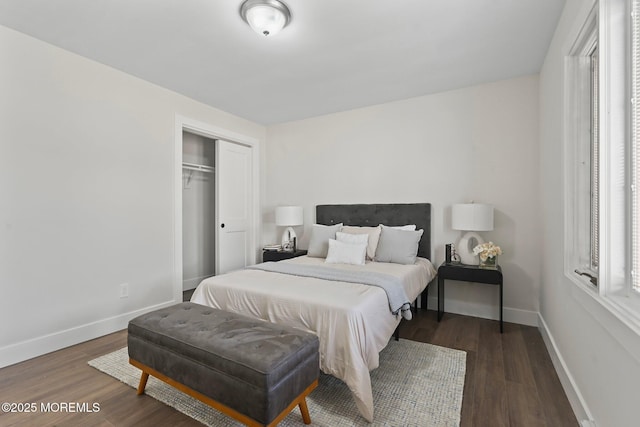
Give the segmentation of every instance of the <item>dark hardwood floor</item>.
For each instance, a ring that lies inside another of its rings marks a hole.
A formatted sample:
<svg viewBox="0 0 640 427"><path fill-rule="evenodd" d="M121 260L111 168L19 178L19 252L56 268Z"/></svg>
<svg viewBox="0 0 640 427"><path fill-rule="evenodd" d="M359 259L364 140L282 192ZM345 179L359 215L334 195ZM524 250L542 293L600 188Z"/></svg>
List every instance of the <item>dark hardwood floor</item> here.
<svg viewBox="0 0 640 427"><path fill-rule="evenodd" d="M578 426L577 422L555 372L539 331L535 328L505 322L504 333L500 335L498 322L447 313L439 324L436 319L436 313L430 310L418 312L412 321L403 323L399 336L404 338L467 351L467 367L462 409L461 426L536 426ZM0 369L0 401L20 403L51 403L76 402L99 403L99 412L87 413L11 413L0 412L0 426L199 426L199 423L148 396L137 397L133 389L87 365L88 360L126 346L126 330L106 336L17 364Z"/></svg>
<svg viewBox="0 0 640 427"><path fill-rule="evenodd" d="M437 322L436 311L420 311L410 322L403 323L400 332L400 337L413 340L461 350L467 352L466 372L461 421L460 426L541 426L579 426L554 368L541 335L537 328L504 322L504 333L500 334L498 321L477 318L446 313L441 322Z"/></svg>

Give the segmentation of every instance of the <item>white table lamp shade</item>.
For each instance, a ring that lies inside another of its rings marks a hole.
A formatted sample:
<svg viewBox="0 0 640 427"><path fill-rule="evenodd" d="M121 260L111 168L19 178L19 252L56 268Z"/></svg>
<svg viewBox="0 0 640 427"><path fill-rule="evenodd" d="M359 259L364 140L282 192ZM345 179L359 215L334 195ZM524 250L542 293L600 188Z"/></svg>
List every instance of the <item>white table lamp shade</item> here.
<svg viewBox="0 0 640 427"><path fill-rule="evenodd" d="M288 248L291 246L293 239L297 237L295 232L292 227L295 226L303 225L303 208L300 206L282 206L276 208L275 215L275 221L277 226L282 226L287 227L283 233L282 239L281 241L283 248Z"/></svg>
<svg viewBox="0 0 640 427"><path fill-rule="evenodd" d="M456 204L452 206L452 229L466 231L459 241L456 249L462 263L469 265L477 265L479 261L478 256L473 253L473 248L477 245L486 242L476 231L488 231L493 230L493 206L484 204L475 204Z"/></svg>
<svg viewBox="0 0 640 427"><path fill-rule="evenodd" d="M275 216L276 226L298 226L303 224L303 208L300 206L282 206L276 208Z"/></svg>
<svg viewBox="0 0 640 427"><path fill-rule="evenodd" d="M493 230L493 206L484 204L473 204L456 204L452 206L452 228L456 230L473 231L488 231Z"/></svg>

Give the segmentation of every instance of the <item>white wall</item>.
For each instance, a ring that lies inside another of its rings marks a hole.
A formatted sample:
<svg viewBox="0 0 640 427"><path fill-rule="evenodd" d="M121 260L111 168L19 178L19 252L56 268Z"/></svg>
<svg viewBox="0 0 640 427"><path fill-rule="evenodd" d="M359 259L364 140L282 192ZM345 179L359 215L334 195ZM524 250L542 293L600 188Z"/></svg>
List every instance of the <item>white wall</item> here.
<svg viewBox="0 0 640 427"><path fill-rule="evenodd" d="M460 233L450 228L450 208L452 204L473 200L495 205L495 230L482 234L503 247L504 254L499 260L504 270L505 319L528 324L537 322L540 257L538 181L538 76L526 77L405 100L268 127L266 162L267 179L263 217L266 243L278 242L281 230L276 230L273 211L277 205L300 204L305 208L305 232L300 228L300 247L306 247L309 239L309 228L315 218L315 205L326 203L353 203L432 202L434 255L436 265L444 260L444 244L457 241ZM498 318L498 289L479 284L447 283L447 311Z"/></svg>
<svg viewBox="0 0 640 427"><path fill-rule="evenodd" d="M0 26L0 215L0 367L5 365L123 328L131 316L144 310L174 301L174 146L176 114L264 141L264 127L201 104L175 93ZM120 283L129 283L129 298L119 299Z"/></svg>
<svg viewBox="0 0 640 427"><path fill-rule="evenodd" d="M638 402L640 378L640 352L632 350L640 347L640 337L569 281L563 274L563 175L563 72L564 60L592 4L591 0L567 0L564 11L540 75L540 172L542 231L542 282L540 309L542 331L573 407L580 419L593 418L598 426L629 426L638 424Z"/></svg>

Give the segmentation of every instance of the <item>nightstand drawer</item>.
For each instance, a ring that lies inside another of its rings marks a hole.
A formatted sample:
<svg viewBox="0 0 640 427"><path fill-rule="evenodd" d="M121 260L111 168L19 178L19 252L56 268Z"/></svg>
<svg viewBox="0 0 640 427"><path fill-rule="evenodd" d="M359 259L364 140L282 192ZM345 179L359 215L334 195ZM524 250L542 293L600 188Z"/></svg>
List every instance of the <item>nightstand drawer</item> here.
<svg viewBox="0 0 640 427"><path fill-rule="evenodd" d="M440 267L438 274L446 279L451 280L475 282L490 284L500 284L502 281L502 272L500 268L494 269L482 269L475 266L466 266L461 264L459 265L445 265Z"/></svg>
<svg viewBox="0 0 640 427"><path fill-rule="evenodd" d="M295 252L279 251L273 251L263 250L263 262L275 261L279 261L305 255L307 254L307 250L296 250Z"/></svg>

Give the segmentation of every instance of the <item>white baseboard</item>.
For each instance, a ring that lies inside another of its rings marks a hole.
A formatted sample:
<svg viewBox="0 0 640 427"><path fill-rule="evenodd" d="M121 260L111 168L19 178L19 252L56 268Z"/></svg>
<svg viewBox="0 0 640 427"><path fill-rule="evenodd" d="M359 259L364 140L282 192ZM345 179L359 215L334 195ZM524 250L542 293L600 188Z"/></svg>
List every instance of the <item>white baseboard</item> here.
<svg viewBox="0 0 640 427"><path fill-rule="evenodd" d="M575 381L568 368L541 314L540 313L538 326L555 369L575 415L581 426L586 426L595 427L595 422L593 421L591 413L577 386Z"/></svg>
<svg viewBox="0 0 640 427"><path fill-rule="evenodd" d="M494 320L499 320L499 314L498 307L478 304L470 302L451 300L446 300L445 312ZM538 327L538 313L534 311L503 307L503 321L530 326ZM429 296L428 301L428 306L430 309L437 310L437 296Z"/></svg>
<svg viewBox="0 0 640 427"><path fill-rule="evenodd" d="M13 344L0 348L0 368L14 364L64 348L106 335L126 328L128 324L129 320L137 316L151 311L169 306L178 303L175 301L168 301L163 303L151 306L116 316L39 337Z"/></svg>

